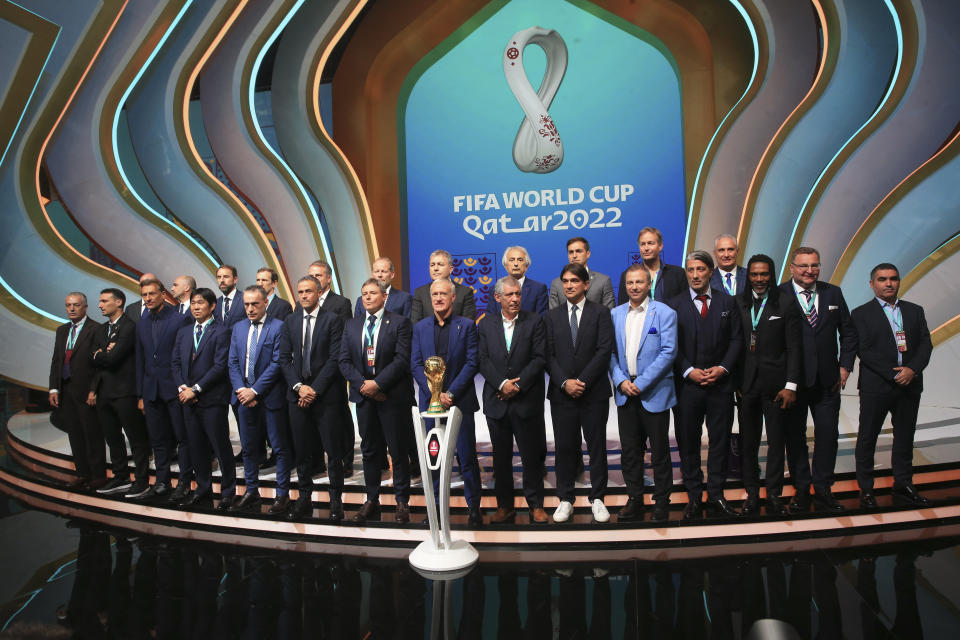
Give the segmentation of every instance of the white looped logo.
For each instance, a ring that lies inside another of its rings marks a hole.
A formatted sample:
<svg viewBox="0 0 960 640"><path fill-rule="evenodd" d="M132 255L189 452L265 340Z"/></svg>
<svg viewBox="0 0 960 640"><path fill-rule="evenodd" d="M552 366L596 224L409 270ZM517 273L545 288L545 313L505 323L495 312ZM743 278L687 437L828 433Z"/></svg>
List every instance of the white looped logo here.
<svg viewBox="0 0 960 640"><path fill-rule="evenodd" d="M562 81L567 65L567 48L561 36L554 30L532 27L515 33L503 53L503 67L507 82L525 114L515 139L513 149L513 158L517 167L523 172L548 173L558 168L563 161L563 145L556 126L547 111ZM528 44L536 44L546 52L546 68L539 90L535 93L523 67L523 51Z"/></svg>

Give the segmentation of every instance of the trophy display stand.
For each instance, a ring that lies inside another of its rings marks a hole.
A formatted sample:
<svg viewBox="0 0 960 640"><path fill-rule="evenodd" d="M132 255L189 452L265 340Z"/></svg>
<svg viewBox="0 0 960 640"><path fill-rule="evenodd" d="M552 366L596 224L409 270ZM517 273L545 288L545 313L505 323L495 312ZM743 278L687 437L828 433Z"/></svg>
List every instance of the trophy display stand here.
<svg viewBox="0 0 960 640"><path fill-rule="evenodd" d="M410 553L409 562L413 567L429 577L450 578L452 572L466 573L477 562L479 555L475 548L466 541L450 539L450 482L453 459L463 413L455 406L442 413L421 412L413 406L414 425L431 537L421 543ZM439 485L440 491L439 502L435 498L431 472L440 471ZM425 418L434 419L434 427L426 432Z"/></svg>

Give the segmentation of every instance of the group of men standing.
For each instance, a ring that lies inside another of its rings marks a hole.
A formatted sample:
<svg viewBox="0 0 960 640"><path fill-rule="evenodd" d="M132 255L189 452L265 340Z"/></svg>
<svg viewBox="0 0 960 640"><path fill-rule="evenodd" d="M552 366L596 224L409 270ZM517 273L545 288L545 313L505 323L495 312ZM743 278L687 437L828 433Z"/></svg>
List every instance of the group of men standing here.
<svg viewBox="0 0 960 640"><path fill-rule="evenodd" d="M413 430L414 381L423 411L431 398L423 367L429 356L441 356L447 365L440 402L464 413L456 448L471 526L482 526L474 414L481 409L473 382L477 372L483 377L482 405L493 447L497 508L490 521L499 525L515 520L513 469L514 440L522 462L522 487L531 522L549 522L543 507L546 448L544 399L549 400L555 443L557 506L553 522L571 519L584 439L589 457L589 507L595 522L608 522L606 435L610 396L615 399L628 500L617 515L624 522L644 517L644 458L648 440L653 471L652 520L668 519L673 473L668 432L672 410L681 472L688 499L682 517L755 515L761 511L759 449L763 428L767 431L766 511L778 515L809 510L812 499L817 509L843 511L833 492L841 392L859 355L861 405L855 464L862 507L874 508L873 461L877 438L887 412L894 417L894 501L921 506L928 504L912 484L912 449L922 378L932 347L921 307L898 299L899 273L893 264L880 264L869 275L875 298L850 313L839 288L819 280L819 253L803 246L790 256L791 280L777 287L773 260L760 253L740 267L735 237L720 235L712 253L691 251L682 267L663 264L661 232L647 227L637 236L641 261L621 273L618 297L608 276L589 269L590 243L580 236L567 241L568 262L549 287L526 276L531 257L523 247L508 247L501 260L508 274L496 282L492 301L478 322L472 289L450 280L454 259L442 249L430 255L430 281L410 294L392 287L394 268L389 258L376 259L351 315L349 301L330 290L332 268L318 260L296 284L297 309L276 294L277 272L262 268L254 285L238 291L236 268L225 264L216 272L220 297L183 275L167 290L151 273L140 278L141 300L126 307L121 290L104 289L99 300L104 326L86 317L86 296L73 292L65 299L69 322L58 329L50 377L50 398L69 437L81 484L103 493L213 507L210 464L215 457L221 470L220 510L260 510L259 475L268 440L276 463L276 496L268 512L298 520L312 516L314 479L326 451L331 521L343 520L343 476L352 472L354 434L347 401L355 402L367 498L353 520L380 519L380 476L390 453L398 523L409 523L409 484L418 467ZM724 497L734 412L738 410L746 499L739 513ZM236 412L246 492L236 498L236 472L228 432L228 404ZM781 501L785 462L796 492L788 504ZM701 466L701 433L706 424L708 439L706 479ZM814 421L813 459L809 457L806 429L808 410ZM148 456L153 449L157 482L148 486ZM134 460L134 480L129 480L124 432ZM107 481L104 442L110 450L113 478ZM169 468L174 455L180 467L175 489ZM288 498L294 468L300 497Z"/></svg>

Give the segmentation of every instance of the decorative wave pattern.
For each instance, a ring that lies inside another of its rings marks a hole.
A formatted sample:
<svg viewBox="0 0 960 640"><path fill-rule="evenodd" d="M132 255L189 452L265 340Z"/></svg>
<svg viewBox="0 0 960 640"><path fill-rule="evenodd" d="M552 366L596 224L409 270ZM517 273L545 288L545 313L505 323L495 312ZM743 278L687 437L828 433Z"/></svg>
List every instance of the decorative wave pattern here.
<svg viewBox="0 0 960 640"><path fill-rule="evenodd" d="M394 79L405 77L415 29L429 21L430 39L442 39L483 3L414 2L405 15L379 0L165 0L161 2L0 0L0 31L10 63L0 79L0 200L5 232L0 238L0 376L42 388L48 355L66 291L120 286L133 295L136 283L109 265L121 265L126 273L155 272L165 281L188 272L210 287L219 261L237 264L244 284L262 264L279 270L285 297L311 260L321 257L334 264L336 288L350 294L367 275L368 263L381 250L401 258L397 239L374 230L397 228L395 195L378 176L395 174L396 158L375 151L395 133L390 119L370 121L371 113L396 113ZM659 37L679 61L691 59L677 33L702 33L695 56L736 72L721 77L702 64L678 66L685 94L708 97L710 109L686 107L689 215L686 248L710 248L717 233L737 233L745 255L764 250L781 266L796 245L815 246L822 250L823 277L843 286L851 306L869 300L868 273L875 262L892 261L902 269L905 296L925 306L937 348L931 373L952 369L960 358L960 287L956 278L960 227L960 89L955 81L960 3L933 0L727 0L657 0L642 7L613 0L594 0ZM353 101L368 126L344 118L335 132L324 122L321 85L330 81ZM483 273L485 255L459 256L457 277L488 297L491 279ZM372 33L385 47L362 55L349 39ZM950 386L930 382L927 395L952 403ZM270 100L257 100L257 76L272 78ZM723 17L738 21L741 29L717 31ZM393 42L406 50L390 59ZM738 56L750 64L729 65Z"/></svg>

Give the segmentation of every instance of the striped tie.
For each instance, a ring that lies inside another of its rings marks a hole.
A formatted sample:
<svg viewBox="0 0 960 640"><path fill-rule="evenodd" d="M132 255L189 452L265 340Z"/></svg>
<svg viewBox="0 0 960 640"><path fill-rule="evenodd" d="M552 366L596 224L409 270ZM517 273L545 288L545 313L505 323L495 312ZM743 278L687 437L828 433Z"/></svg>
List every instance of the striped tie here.
<svg viewBox="0 0 960 640"><path fill-rule="evenodd" d="M805 289L801 293L805 296L807 305L809 312L807 315L807 319L812 327L816 327L819 318L816 305L811 303L813 292Z"/></svg>

